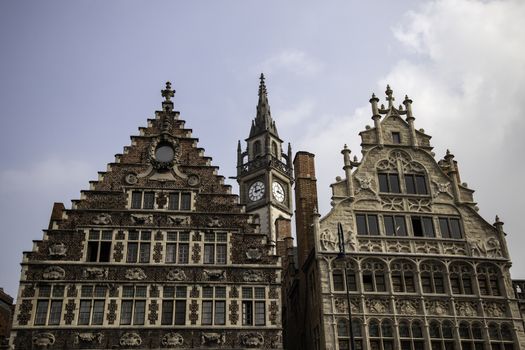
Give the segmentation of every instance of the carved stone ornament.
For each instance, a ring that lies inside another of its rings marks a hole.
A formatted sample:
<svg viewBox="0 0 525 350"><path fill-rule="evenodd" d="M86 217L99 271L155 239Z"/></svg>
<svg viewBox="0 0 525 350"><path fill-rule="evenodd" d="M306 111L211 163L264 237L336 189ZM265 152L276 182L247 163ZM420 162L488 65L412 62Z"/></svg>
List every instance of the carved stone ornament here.
<svg viewBox="0 0 525 350"><path fill-rule="evenodd" d="M187 182L189 186L194 187L199 185L200 183L200 181L199 176L195 175L196 174L192 174L190 175L189 176Z"/></svg>
<svg viewBox="0 0 525 350"><path fill-rule="evenodd" d="M225 337L224 333L208 332L203 332L201 335L201 345L205 345L209 346L214 345L221 345L225 343Z"/></svg>
<svg viewBox="0 0 525 350"><path fill-rule="evenodd" d="M138 178L136 174L134 173L128 173L125 177L124 179L126 183L130 185L134 185L137 184L138 180Z"/></svg>
<svg viewBox="0 0 525 350"><path fill-rule="evenodd" d="M57 280L64 279L65 277L65 270L62 268L58 266L50 266L45 269L42 275L42 278L48 280Z"/></svg>
<svg viewBox="0 0 525 350"><path fill-rule="evenodd" d="M122 335L119 342L121 346L139 346L142 344L142 340L139 334L135 333L127 332Z"/></svg>
<svg viewBox="0 0 525 350"><path fill-rule="evenodd" d="M190 218L189 216L175 215L170 215L172 216L168 216L168 218L169 224L174 225L180 226L183 225L189 225L190 223Z"/></svg>
<svg viewBox="0 0 525 350"><path fill-rule="evenodd" d="M261 273L257 271L252 270L248 270L243 273L243 280L246 282L261 282L263 281L263 277Z"/></svg>
<svg viewBox="0 0 525 350"><path fill-rule="evenodd" d="M485 311L488 316L497 318L502 317L505 315L505 307L503 304L495 303L486 303L484 306Z"/></svg>
<svg viewBox="0 0 525 350"><path fill-rule="evenodd" d="M94 344L101 344L103 338L103 334L99 332L84 332L80 333L75 333L75 344L82 344L80 343L89 344L87 343Z"/></svg>
<svg viewBox="0 0 525 350"><path fill-rule="evenodd" d="M473 241L469 242L471 250L472 256L483 257L490 257L495 258L502 257L501 247L499 242L495 237L491 237L486 241L481 238L475 238Z"/></svg>
<svg viewBox="0 0 525 350"><path fill-rule="evenodd" d="M162 337L161 344L166 347L172 347L181 346L184 344L184 340L182 334L172 332L167 334Z"/></svg>
<svg viewBox="0 0 525 350"><path fill-rule="evenodd" d="M218 217L212 217L210 220L209 224L208 222L208 227L222 227L222 225Z"/></svg>
<svg viewBox="0 0 525 350"><path fill-rule="evenodd" d="M245 253L246 257L248 260L257 261L261 260L262 256L262 253L260 249L258 248L248 248Z"/></svg>
<svg viewBox="0 0 525 350"><path fill-rule="evenodd" d="M112 223L111 215L106 213L102 213L97 215L92 219L92 223L96 225L108 225Z"/></svg>
<svg viewBox="0 0 525 350"><path fill-rule="evenodd" d="M163 134L152 142L149 151L148 158L150 162L154 169L162 171L168 170L172 168L180 162L181 148L179 142L173 137L171 135ZM164 146L171 147L173 154L171 160L165 159L157 159L157 155L156 152L158 147L162 147Z"/></svg>
<svg viewBox="0 0 525 350"><path fill-rule="evenodd" d="M153 215L141 214L131 214L131 218L134 224L142 225L149 224L153 224Z"/></svg>
<svg viewBox="0 0 525 350"><path fill-rule="evenodd" d="M436 186L436 191L433 196L434 198L439 196L440 193L448 194L448 195L452 196L451 193L451 183L449 182L442 183L434 181L432 181Z"/></svg>
<svg viewBox="0 0 525 350"><path fill-rule="evenodd" d="M51 333L47 332L45 333L41 333L37 334L32 338L32 342L34 346L38 349L46 349L53 345L55 342L55 336Z"/></svg>
<svg viewBox="0 0 525 350"><path fill-rule="evenodd" d="M170 270L166 278L170 281L181 281L186 280L186 276L184 271L180 269L172 269L174 270Z"/></svg>
<svg viewBox="0 0 525 350"><path fill-rule="evenodd" d="M143 269L139 268L131 268L126 270L125 278L131 280L143 280L147 277Z"/></svg>
<svg viewBox="0 0 525 350"><path fill-rule="evenodd" d="M83 277L87 279L100 279L107 278L108 276L108 270L107 268L97 267L88 267L90 268L85 268L83 271Z"/></svg>
<svg viewBox="0 0 525 350"><path fill-rule="evenodd" d="M338 243L337 238L334 232L328 229L321 231L320 237L321 247L321 248L326 251L336 251L338 248Z"/></svg>
<svg viewBox="0 0 525 350"><path fill-rule="evenodd" d="M461 316L470 317L477 316L477 309L473 303L471 302L460 302L456 304L457 315Z"/></svg>
<svg viewBox="0 0 525 350"><path fill-rule="evenodd" d="M381 200L381 204L383 209L388 210L399 210L403 211L404 209L404 203L403 198L393 197L383 197L382 195Z"/></svg>
<svg viewBox="0 0 525 350"><path fill-rule="evenodd" d="M256 348L261 347L264 343L264 339L263 334L262 334L258 332L250 332L248 333L242 333L240 336L240 340L242 345L248 348Z"/></svg>
<svg viewBox="0 0 525 350"><path fill-rule="evenodd" d="M441 316L442 315L446 315L448 312L448 308L447 303L443 301L439 301L435 300L436 301L428 301L426 304L427 309L430 314Z"/></svg>
<svg viewBox="0 0 525 350"><path fill-rule="evenodd" d="M211 281L215 281L224 280L226 277L226 271L217 269L218 270L203 270L203 273L206 279Z"/></svg>
<svg viewBox="0 0 525 350"><path fill-rule="evenodd" d="M401 314L408 315L413 315L417 314L417 306L415 302L416 301L406 300L398 301L397 308Z"/></svg>
<svg viewBox="0 0 525 350"><path fill-rule="evenodd" d="M387 301L383 300L370 300L366 302L366 304L369 311L369 312L374 313L385 313L388 309L387 305Z"/></svg>
<svg viewBox="0 0 525 350"><path fill-rule="evenodd" d="M66 255L67 249L64 243L60 242L61 243L56 243L51 245L49 248L49 252L50 256L57 257L63 257Z"/></svg>
<svg viewBox="0 0 525 350"><path fill-rule="evenodd" d="M359 193L364 190L368 190L374 193L375 194L376 193L372 188L372 178L370 177L357 177L358 183L359 183L359 187L356 188L355 192L358 193Z"/></svg>

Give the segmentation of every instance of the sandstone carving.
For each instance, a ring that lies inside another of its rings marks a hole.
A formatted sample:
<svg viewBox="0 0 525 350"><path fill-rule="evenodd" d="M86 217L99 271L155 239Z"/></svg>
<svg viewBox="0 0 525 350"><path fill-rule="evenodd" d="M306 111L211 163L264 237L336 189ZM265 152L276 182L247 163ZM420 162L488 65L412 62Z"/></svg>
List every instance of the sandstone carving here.
<svg viewBox="0 0 525 350"><path fill-rule="evenodd" d="M499 241L495 237L491 237L486 241L480 238L476 238L470 242L471 252L473 256L482 257L486 256L487 257L502 257L501 249Z"/></svg>
<svg viewBox="0 0 525 350"><path fill-rule="evenodd" d="M166 347L173 347L180 346L184 344L184 340L181 334L172 332L163 336L162 341L161 339L161 344Z"/></svg>
<svg viewBox="0 0 525 350"><path fill-rule="evenodd" d="M182 281L186 279L186 276L184 271L180 269L172 269L174 270L170 270L166 278L171 281Z"/></svg>
<svg viewBox="0 0 525 350"><path fill-rule="evenodd" d="M218 270L203 270L203 273L206 279L214 281L223 280L226 278L226 271L217 269Z"/></svg>
<svg viewBox="0 0 525 350"><path fill-rule="evenodd" d="M133 280L143 280L147 277L144 271L140 268L129 268L131 269L127 269L125 276L126 279Z"/></svg>
<svg viewBox="0 0 525 350"><path fill-rule="evenodd" d="M257 248L248 248L245 254L248 260L258 261L259 260L262 258L262 252Z"/></svg>
<svg viewBox="0 0 525 350"><path fill-rule="evenodd" d="M42 275L43 279L50 280L57 280L64 279L65 275L65 270L62 268L58 266L50 266L45 269Z"/></svg>
<svg viewBox="0 0 525 350"><path fill-rule="evenodd" d="M426 303L427 309L430 314L437 315L439 316L447 314L448 308L446 302L440 301L434 300L436 301L429 301Z"/></svg>
<svg viewBox="0 0 525 350"><path fill-rule="evenodd" d="M174 215L170 215L172 216L168 216L169 223L172 225L178 225L176 226L185 225L189 225L190 221L190 217L188 216Z"/></svg>
<svg viewBox="0 0 525 350"><path fill-rule="evenodd" d="M139 334L135 333L127 332L122 335L120 339L120 345L123 346L139 346L142 344L142 340Z"/></svg>
<svg viewBox="0 0 525 350"><path fill-rule="evenodd" d="M95 333L96 332L84 332L80 333L76 333L75 336L75 344L84 343L101 344L103 338L103 334L99 332Z"/></svg>
<svg viewBox="0 0 525 350"><path fill-rule="evenodd" d="M100 279L107 278L108 276L108 270L107 268L97 267L91 267L89 268L85 268L83 272L83 277L89 279Z"/></svg>
<svg viewBox="0 0 525 350"><path fill-rule="evenodd" d="M477 311L475 307L469 302L459 302L457 306L457 311L458 315L468 317L477 316Z"/></svg>
<svg viewBox="0 0 525 350"><path fill-rule="evenodd" d="M250 332L248 333L244 333L240 335L241 344L249 348L256 348L261 347L264 343L264 338L262 334L258 332Z"/></svg>
<svg viewBox="0 0 525 350"><path fill-rule="evenodd" d="M153 222L153 215L141 214L131 214L131 218L134 224L142 225L147 224L152 224Z"/></svg>
<svg viewBox="0 0 525 350"><path fill-rule="evenodd" d="M218 217L215 217L211 218L209 223L208 224L209 227L220 227L223 225L220 222L220 221Z"/></svg>
<svg viewBox="0 0 525 350"><path fill-rule="evenodd" d="M66 244L59 242L61 243L57 243L53 244L49 247L49 252L50 256L57 257L62 257L66 255L67 249L65 245Z"/></svg>
<svg viewBox="0 0 525 350"><path fill-rule="evenodd" d="M99 214L92 219L92 223L96 225L108 225L112 223L111 215L106 213L102 213L100 214Z"/></svg>
<svg viewBox="0 0 525 350"><path fill-rule="evenodd" d="M321 248L326 251L336 251L338 248L338 242L335 233L328 229L322 231L320 235Z"/></svg>
<svg viewBox="0 0 525 350"><path fill-rule="evenodd" d="M225 343L225 335L222 333L208 332L210 333L202 333L201 336L201 345L208 345L206 346L215 345L220 345Z"/></svg>
<svg viewBox="0 0 525 350"><path fill-rule="evenodd" d="M46 349L53 345L55 342L55 336L51 333L47 332L45 333L40 333L36 335L32 338L33 346L34 344L36 348L41 349Z"/></svg>
<svg viewBox="0 0 525 350"><path fill-rule="evenodd" d="M257 271L252 270L248 270L243 273L243 280L246 282L259 282L263 281L263 277L261 273Z"/></svg>

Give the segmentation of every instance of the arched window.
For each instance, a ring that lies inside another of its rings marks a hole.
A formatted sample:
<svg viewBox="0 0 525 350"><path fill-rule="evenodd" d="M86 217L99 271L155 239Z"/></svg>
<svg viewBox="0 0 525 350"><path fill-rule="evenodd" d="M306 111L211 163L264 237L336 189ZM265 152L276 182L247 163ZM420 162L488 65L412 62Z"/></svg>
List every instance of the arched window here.
<svg viewBox="0 0 525 350"><path fill-rule="evenodd" d="M464 321L460 323L459 332L461 344L462 349L469 350L483 350L484 341L483 338L483 334L481 324L475 322L472 326L467 322Z"/></svg>
<svg viewBox="0 0 525 350"><path fill-rule="evenodd" d="M381 326L377 320L370 321L369 328L369 332L370 348L374 350L394 350L394 344L392 324L389 319L386 319L381 322Z"/></svg>
<svg viewBox="0 0 525 350"><path fill-rule="evenodd" d="M497 296L501 295L500 287L499 282L499 273L497 267L490 265L480 265L477 269L477 276L478 284L480 291L480 295L490 295Z"/></svg>
<svg viewBox="0 0 525 350"><path fill-rule="evenodd" d="M362 280L363 288L365 292L385 292L386 290L385 274L386 268L385 264L379 261L367 261L363 263L362 270Z"/></svg>
<svg viewBox="0 0 525 350"><path fill-rule="evenodd" d="M474 294L472 278L474 274L472 269L469 265L463 264L455 264L450 267L450 283L451 289L453 294Z"/></svg>
<svg viewBox="0 0 525 350"><path fill-rule="evenodd" d="M420 274L421 278L423 293L430 293L441 294L445 293L444 282L444 269L442 265L437 263L426 262L422 263L420 268L421 272Z"/></svg>
<svg viewBox="0 0 525 350"><path fill-rule="evenodd" d="M431 350L454 350L454 337L453 333L454 325L449 321L444 321L442 324L434 320L430 322L429 328L429 332L431 340Z"/></svg>
<svg viewBox="0 0 525 350"><path fill-rule="evenodd" d="M489 329L490 345L492 350L511 350L515 349L514 344L514 332L509 324L504 323L500 325L496 323L489 323Z"/></svg>
<svg viewBox="0 0 525 350"><path fill-rule="evenodd" d="M414 265L408 262L397 261L392 263L391 268L391 276L393 291L399 293L412 293L416 292L415 287L415 282L414 273L415 269Z"/></svg>
<svg viewBox="0 0 525 350"><path fill-rule="evenodd" d="M259 141L255 141L253 145L253 153L254 157L258 156L261 152L261 142Z"/></svg>
<svg viewBox="0 0 525 350"><path fill-rule="evenodd" d="M348 327L348 319L340 319L337 324L337 333L339 348L341 350L346 350L351 349L350 342L350 335ZM352 319L352 328L354 339L354 343L356 345L352 349L359 350L363 349L362 342L362 335L363 333L362 328L362 324L361 320L357 319Z"/></svg>
<svg viewBox="0 0 525 350"><path fill-rule="evenodd" d="M404 320L399 323L399 333L401 345L401 350L424 350L424 345L423 330L422 323L417 320L413 321L411 325L408 321Z"/></svg>

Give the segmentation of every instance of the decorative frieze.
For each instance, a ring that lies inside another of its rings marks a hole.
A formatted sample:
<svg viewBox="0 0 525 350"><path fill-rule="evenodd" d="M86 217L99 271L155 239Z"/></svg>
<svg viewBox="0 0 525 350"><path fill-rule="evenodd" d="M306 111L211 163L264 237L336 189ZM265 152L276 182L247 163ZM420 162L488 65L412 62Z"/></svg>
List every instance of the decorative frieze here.
<svg viewBox="0 0 525 350"><path fill-rule="evenodd" d="M142 339L138 333L132 332L125 332L121 337L119 342L121 346L131 346L129 347L140 346L142 343Z"/></svg>
<svg viewBox="0 0 525 350"><path fill-rule="evenodd" d="M61 280L65 278L65 274L66 274L64 269L58 266L51 266L46 268L45 268L42 274L42 278L48 280Z"/></svg>
<svg viewBox="0 0 525 350"><path fill-rule="evenodd" d="M225 343L226 342L226 338L224 333L212 332L205 332L201 333L201 345L208 346L219 346Z"/></svg>
<svg viewBox="0 0 525 350"><path fill-rule="evenodd" d="M80 332L82 333L77 332L74 336L75 338L75 344L102 344L103 334L99 332Z"/></svg>
<svg viewBox="0 0 525 350"><path fill-rule="evenodd" d="M52 346L55 342L55 335L49 332L44 332L46 333L39 333L34 336L33 335L32 341L33 345L38 349L46 349Z"/></svg>
<svg viewBox="0 0 525 350"><path fill-rule="evenodd" d="M143 280L147 278L147 277L143 269L139 268L131 268L126 270L125 278L129 280Z"/></svg>
<svg viewBox="0 0 525 350"><path fill-rule="evenodd" d="M161 343L163 347L176 347L183 346L184 344L184 339L182 335L180 333L170 332L162 337Z"/></svg>
<svg viewBox="0 0 525 350"><path fill-rule="evenodd" d="M166 277L167 280L172 281L182 281L186 280L186 275L184 271L184 270L178 268L169 271Z"/></svg>
<svg viewBox="0 0 525 350"><path fill-rule="evenodd" d="M264 342L264 337L262 333L256 332L251 332L247 333L241 333L239 337L241 345L242 345L248 348L258 348L263 346Z"/></svg>

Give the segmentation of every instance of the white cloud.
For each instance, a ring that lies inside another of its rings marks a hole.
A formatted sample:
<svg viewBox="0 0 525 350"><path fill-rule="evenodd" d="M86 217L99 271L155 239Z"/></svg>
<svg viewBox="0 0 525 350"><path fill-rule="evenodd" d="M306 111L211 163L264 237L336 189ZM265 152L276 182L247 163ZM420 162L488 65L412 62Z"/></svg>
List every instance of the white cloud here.
<svg viewBox="0 0 525 350"><path fill-rule="evenodd" d="M302 76L311 77L316 75L323 70L323 64L314 58L306 54L305 52L294 49L287 49L268 58L262 63L260 65L260 71L270 74L280 71L290 72L298 76Z"/></svg>
<svg viewBox="0 0 525 350"><path fill-rule="evenodd" d="M525 243L525 238L521 237L520 198L525 197L522 175L525 171L525 165L522 161L525 150L525 138L520 134L525 127L521 103L525 97L525 30L520 24L525 14L525 2L513 0L503 1L444 0L431 2L407 14L400 24L393 29L394 36L410 54L395 64L377 85L381 92L389 82L400 104L406 92L412 98L417 127L434 136L433 142L438 159L442 156L447 148L451 149L459 163L462 179L477 191L475 197L479 202L481 213L490 223L497 213L506 221L505 230L509 233L508 240L514 262L513 274L525 278L525 266L517 248ZM370 106L356 109L353 115L337 118L325 117L311 129L301 146L315 153L318 170L320 198L330 198L326 184L332 182L335 175L343 175L342 171L327 174L320 169L342 169L342 158L337 156L343 145L340 140L353 141L349 145L354 153L359 150L357 132L370 123ZM320 203L321 210L327 211L326 203Z"/></svg>

